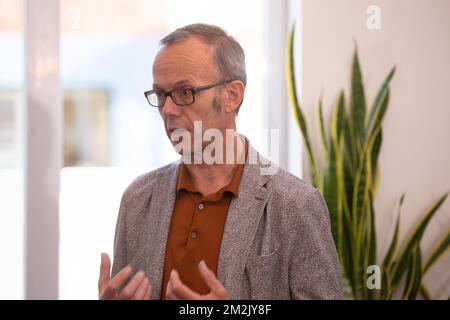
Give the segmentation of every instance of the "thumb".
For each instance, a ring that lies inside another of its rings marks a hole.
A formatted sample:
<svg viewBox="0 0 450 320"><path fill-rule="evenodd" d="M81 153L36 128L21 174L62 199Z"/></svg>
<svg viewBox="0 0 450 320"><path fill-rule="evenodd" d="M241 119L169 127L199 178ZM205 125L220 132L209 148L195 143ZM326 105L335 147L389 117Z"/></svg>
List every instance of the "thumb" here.
<svg viewBox="0 0 450 320"><path fill-rule="evenodd" d="M218 292L222 292L224 288L220 281L218 280L213 271L208 268L204 260L202 260L199 264L199 272L205 283L211 290L211 291L216 293Z"/></svg>
<svg viewBox="0 0 450 320"><path fill-rule="evenodd" d="M99 293L101 292L103 287L107 284L110 279L110 274L111 264L110 259L107 253L101 253L101 259L100 272L98 285Z"/></svg>

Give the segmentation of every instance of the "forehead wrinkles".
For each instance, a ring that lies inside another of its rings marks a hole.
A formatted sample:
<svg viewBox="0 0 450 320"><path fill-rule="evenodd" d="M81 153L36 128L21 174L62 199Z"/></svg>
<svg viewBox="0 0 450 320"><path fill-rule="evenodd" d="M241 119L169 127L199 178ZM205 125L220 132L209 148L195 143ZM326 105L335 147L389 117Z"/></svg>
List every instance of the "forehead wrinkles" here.
<svg viewBox="0 0 450 320"><path fill-rule="evenodd" d="M162 56L155 60L154 67L154 72L164 72L162 73L172 72L176 71L177 72L183 71L190 72L200 71L207 68L201 68L206 64L200 60L190 56L179 54L176 55Z"/></svg>

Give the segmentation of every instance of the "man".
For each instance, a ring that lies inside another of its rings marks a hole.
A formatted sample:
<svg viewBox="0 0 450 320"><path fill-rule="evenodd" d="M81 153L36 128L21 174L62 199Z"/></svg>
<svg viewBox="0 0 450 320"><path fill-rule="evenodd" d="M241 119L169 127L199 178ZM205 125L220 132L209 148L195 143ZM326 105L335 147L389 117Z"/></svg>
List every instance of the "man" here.
<svg viewBox="0 0 450 320"><path fill-rule="evenodd" d="M110 259L102 253L99 287L99 299L334 299L343 297L338 260L330 229L329 215L322 197L316 189L281 169L264 171L267 167L276 168L256 152L246 138L236 133L236 116L243 100L246 83L245 58L241 46L220 28L203 24L194 24L178 29L160 41L162 46L153 63L153 90L146 92L148 102L158 109L164 122L166 132L177 150L182 156L181 160L139 177L124 192L117 222L114 251L114 265L110 276ZM207 141L214 140L213 152Z"/></svg>

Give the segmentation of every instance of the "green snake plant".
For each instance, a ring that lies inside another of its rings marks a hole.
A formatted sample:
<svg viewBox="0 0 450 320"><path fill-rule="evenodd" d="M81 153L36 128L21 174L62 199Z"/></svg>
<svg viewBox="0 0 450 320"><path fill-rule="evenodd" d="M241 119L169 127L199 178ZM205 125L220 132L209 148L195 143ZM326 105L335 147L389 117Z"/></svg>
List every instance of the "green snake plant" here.
<svg viewBox="0 0 450 320"><path fill-rule="evenodd" d="M405 196L399 196L398 214L393 236L383 261L377 264L376 257L377 244L374 203L379 175L378 160L383 138L382 122L388 107L390 91L390 84L395 72L395 66L390 70L379 90L369 110L367 108L361 71L356 48L353 56L351 80L351 92L347 103L342 89L329 124L326 129L322 111L322 98L318 102L317 109L320 139L324 152L323 166L319 168L313 151L306 121L297 95L294 62L294 26L290 33L287 46L287 84L293 112L303 138L308 161L309 173L312 184L321 191L329 209L333 236L338 253L346 298L355 299L392 299L400 295L402 299L415 299L421 294L426 300L431 297L423 282L423 278L432 265L450 249L450 227L425 259L421 250L420 243L429 222L448 196L448 192L439 198L427 209L409 232L404 242L399 243L400 212ZM369 266L378 265L381 278L379 288L374 288L367 285Z"/></svg>

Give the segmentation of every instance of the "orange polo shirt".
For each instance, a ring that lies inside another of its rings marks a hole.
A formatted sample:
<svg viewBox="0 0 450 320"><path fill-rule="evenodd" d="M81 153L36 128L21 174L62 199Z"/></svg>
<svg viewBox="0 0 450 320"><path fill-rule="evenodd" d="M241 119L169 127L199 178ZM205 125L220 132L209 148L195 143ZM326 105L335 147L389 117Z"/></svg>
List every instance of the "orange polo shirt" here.
<svg viewBox="0 0 450 320"><path fill-rule="evenodd" d="M244 164L239 164L230 183L215 193L205 196L200 193L193 183L189 173L184 164L180 164L180 169L177 187L177 193L167 243L161 295L161 299L165 299L167 285L172 269L177 269L182 282L194 291L201 294L206 294L210 291L202 279L198 269L199 261L204 260L209 268L217 275L218 260L224 227L230 202L233 196L238 197L238 191Z"/></svg>

